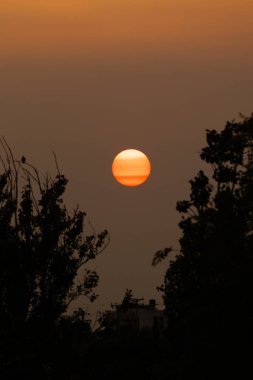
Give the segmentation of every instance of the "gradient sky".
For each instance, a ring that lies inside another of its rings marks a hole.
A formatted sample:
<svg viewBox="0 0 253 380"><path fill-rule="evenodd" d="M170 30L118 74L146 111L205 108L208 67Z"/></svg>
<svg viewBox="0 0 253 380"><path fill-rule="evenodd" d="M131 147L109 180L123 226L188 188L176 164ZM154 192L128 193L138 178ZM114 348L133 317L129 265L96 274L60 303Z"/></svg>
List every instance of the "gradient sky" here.
<svg viewBox="0 0 253 380"><path fill-rule="evenodd" d="M111 245L93 264L100 276L99 297L96 307L101 308L121 299L126 288L132 288L136 297L155 298L162 304L155 288L162 282L166 264L152 269L151 261L155 251L166 246L178 247L179 230L177 226L179 218L175 210L176 201L187 198L189 191L188 181L202 166L198 155L205 142L205 128L222 129L226 121L237 117L239 111L248 116L253 110L253 0L247 0L39 0L0 0L0 97L1 133L8 141L17 157L24 155L42 171L55 172L52 150L56 152L62 170L70 181L66 197L70 210L78 203L87 213L97 231L107 227L111 234ZM135 188L125 188L115 181L111 173L112 160L117 153L129 147L141 150L151 159L152 171L150 179L142 186Z"/></svg>

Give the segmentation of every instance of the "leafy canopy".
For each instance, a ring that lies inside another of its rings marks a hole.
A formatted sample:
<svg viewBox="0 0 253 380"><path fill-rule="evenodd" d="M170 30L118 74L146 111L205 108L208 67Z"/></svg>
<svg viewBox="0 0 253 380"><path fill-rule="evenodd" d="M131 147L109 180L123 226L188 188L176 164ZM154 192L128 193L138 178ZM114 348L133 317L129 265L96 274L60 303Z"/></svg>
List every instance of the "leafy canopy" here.
<svg viewBox="0 0 253 380"><path fill-rule="evenodd" d="M58 174L52 179L47 175L42 180L36 168L27 162L24 156L19 160L15 160L11 150L5 140L2 137L1 142L3 152L1 156L2 170L0 177L0 320L10 323L11 327L31 321L40 321L48 324L55 323L67 310L71 302L83 295L93 301L96 297L94 290L98 282L98 276L96 272L86 268L85 265L103 251L109 243L109 236L106 230L96 234L94 230L88 236L84 232L85 213L77 207L70 216L63 201L63 196L68 182L64 175L60 173L56 160ZM83 277L81 282L77 282L77 275Z"/></svg>
<svg viewBox="0 0 253 380"><path fill-rule="evenodd" d="M180 245L180 253L170 262L163 284L160 288L163 294L168 320L168 340L170 355L177 378L183 379L191 377L200 378L215 378L223 370L226 378L238 372L238 377L242 376L241 372L252 355L252 326L253 292L252 280L253 276L253 113L250 118L243 117L238 121L228 122L220 132L213 130L206 130L207 146L203 148L199 157L210 166L209 176L202 169L190 182L191 189L189 199L177 202L177 210L182 216L179 226L181 230ZM171 252L173 248L167 248L156 253L153 264L157 263Z"/></svg>
<svg viewBox="0 0 253 380"><path fill-rule="evenodd" d="M177 210L183 215L179 226L182 232L180 240L180 253L171 262L166 274L163 286L159 289L163 291L168 314L175 319L185 317L185 312L191 308L190 304L201 296L213 293L226 288L228 294L241 290L243 295L247 290L246 284L253 273L253 171L253 115L247 118L242 116L240 121L227 122L223 131L207 130L206 136L207 146L203 148L200 155L201 159L211 166L211 174L209 178L202 170L190 181L190 199L177 202ZM173 248L167 248L156 253L153 264L155 264L165 257ZM242 286L246 288L242 291Z"/></svg>

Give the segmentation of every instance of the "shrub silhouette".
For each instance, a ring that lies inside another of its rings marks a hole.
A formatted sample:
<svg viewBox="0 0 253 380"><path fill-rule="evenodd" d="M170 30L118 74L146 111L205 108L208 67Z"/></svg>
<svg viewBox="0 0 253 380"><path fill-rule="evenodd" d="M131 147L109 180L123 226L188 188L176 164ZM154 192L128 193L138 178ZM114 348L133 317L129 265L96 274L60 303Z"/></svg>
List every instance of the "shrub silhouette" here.
<svg viewBox="0 0 253 380"><path fill-rule="evenodd" d="M177 210L183 215L179 225L182 232L180 240L180 253L172 260L166 273L164 283L161 287L168 316L169 336L173 361L178 364L177 371L178 378L186 378L192 374L197 378L212 378L219 373L218 368L227 376L229 371L234 374L238 371L238 377L242 376L242 369L246 367L252 353L253 291L252 281L253 277L253 115L247 118L242 116L241 120L228 122L222 131L206 130L207 145L200 154L201 159L211 166L211 173L209 177L201 170L190 183L191 187L190 198L177 203ZM173 249L167 248L156 253L154 263L165 257Z"/></svg>
<svg viewBox="0 0 253 380"><path fill-rule="evenodd" d="M85 213L76 208L71 216L62 200L68 180L60 172L56 163L58 173L52 180L47 174L42 181L37 169L27 162L25 156L19 160L15 160L11 150L3 137L1 141L3 153L1 157L2 165L2 173L0 177L0 337L1 341L0 362L0 378L8 377L12 372L17 376L24 371L26 377L34 364L37 370L41 368L44 378L52 372L52 359L49 355L55 355L57 350L62 352L63 348L60 343L67 340L63 336L69 329L73 330L74 326L82 325L82 334L89 331L88 323L85 319L85 311L80 309L66 318L65 314L71 302L83 295L93 301L96 297L94 290L98 282L98 276L96 272L85 268L86 264L97 257L106 247L109 241L109 236L106 229L97 235L94 230L89 236L84 234ZM83 277L81 281L77 283L77 275ZM30 378L39 378L39 371L37 373ZM29 372L26 365L29 361Z"/></svg>

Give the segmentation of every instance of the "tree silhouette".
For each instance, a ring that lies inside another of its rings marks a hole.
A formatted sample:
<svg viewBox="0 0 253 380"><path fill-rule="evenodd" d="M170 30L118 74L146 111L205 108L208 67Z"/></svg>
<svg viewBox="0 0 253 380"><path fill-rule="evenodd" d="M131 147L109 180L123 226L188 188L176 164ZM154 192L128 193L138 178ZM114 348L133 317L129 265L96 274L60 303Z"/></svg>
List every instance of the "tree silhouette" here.
<svg viewBox="0 0 253 380"><path fill-rule="evenodd" d="M98 282L98 276L96 272L86 268L86 264L97 257L106 247L109 241L109 236L106 229L97 235L94 230L88 236L84 232L85 213L76 208L71 216L68 212L62 198L68 181L60 172L55 158L58 173L52 180L48 174L42 180L37 169L26 161L24 156L19 160L15 160L11 150L3 137L0 142L4 153L0 157L2 164L2 173L0 177L0 335L1 343L0 362L5 364L1 367L2 373L22 356L26 346L34 344L38 348L42 341L50 351L50 343L58 341L55 337L56 326L60 325L71 302L83 295L93 301L96 297L94 290ZM80 309L67 318L73 324L84 320L85 311ZM77 276L83 280L77 281Z"/></svg>
<svg viewBox="0 0 253 380"><path fill-rule="evenodd" d="M202 378L212 378L219 364L224 371L238 372L238 376L242 375L241 371L252 353L253 292L253 147L253 115L248 118L244 117L239 121L228 122L222 131L206 130L207 145L200 154L201 159L211 166L210 178L201 170L191 182L190 199L178 202L177 209L183 216L179 225L182 232L180 240L180 253L172 260L166 273L162 291L169 321L169 338L173 345L173 354L178 356L174 358L179 364L179 378L186 378L192 370L195 376ZM156 259L167 255L168 249L156 253Z"/></svg>

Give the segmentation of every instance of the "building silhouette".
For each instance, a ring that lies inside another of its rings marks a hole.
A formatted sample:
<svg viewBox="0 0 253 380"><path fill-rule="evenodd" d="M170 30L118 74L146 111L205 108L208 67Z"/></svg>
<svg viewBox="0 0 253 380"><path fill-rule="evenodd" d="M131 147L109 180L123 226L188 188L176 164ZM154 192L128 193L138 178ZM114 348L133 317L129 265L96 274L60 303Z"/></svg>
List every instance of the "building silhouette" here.
<svg viewBox="0 0 253 380"><path fill-rule="evenodd" d="M165 315L164 310L157 309L155 299L150 299L148 304L139 304L138 302L132 303L123 307L115 307L117 309L106 312L106 327L115 331L126 328L130 328L136 330L152 330L158 333L164 331L167 326L167 320Z"/></svg>

